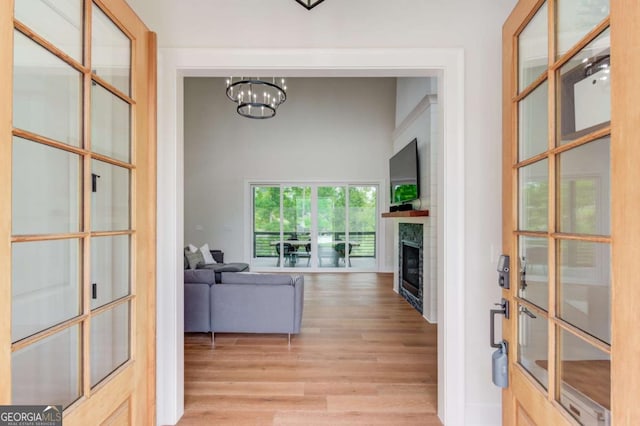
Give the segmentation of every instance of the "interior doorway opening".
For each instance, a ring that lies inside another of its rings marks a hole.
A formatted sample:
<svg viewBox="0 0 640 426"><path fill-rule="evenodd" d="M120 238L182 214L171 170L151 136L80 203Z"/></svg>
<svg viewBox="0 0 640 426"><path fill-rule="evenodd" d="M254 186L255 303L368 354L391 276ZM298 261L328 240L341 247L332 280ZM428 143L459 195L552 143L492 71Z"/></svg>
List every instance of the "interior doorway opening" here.
<svg viewBox="0 0 640 426"><path fill-rule="evenodd" d="M464 63L461 49L425 49L397 50L391 55L375 49L356 50L347 57L326 51L320 52L281 51L275 56L258 55L254 59L256 64L274 74L284 75L293 73L306 76L422 76L441 75L443 101L441 154L443 187L447 186L447 194L439 194L443 202L438 205L438 215L449 218L438 230L439 237L447 233L447 240L438 249L442 264L442 275L438 277L438 288L443 290L445 276L448 282L446 295L442 290L437 297L441 318L438 325L439 394L438 411L441 418L454 423L461 421L464 415L464 372L459 366L464 364L463 350L464 322L456 320L463 315L464 307L463 289L464 263L463 237L464 233L464 195L462 186L464 173L463 140L464 116L463 99ZM168 278L166 283L159 279L159 302L171 315L158 327L164 331L157 338L165 358L159 360L159 370L163 370L162 363L167 363L167 374L159 380L159 406L166 408L166 413L158 413L170 420L181 414L183 372L180 366L183 358L182 345L182 297L174 280L181 281L183 236L181 230L183 224L182 183L183 176L182 101L183 85L185 76L225 76L246 68L246 63L229 52L205 49L194 57L179 49L169 49L163 57L163 68L167 71L161 77L159 96L165 100L166 110L161 112L160 141L166 143L164 151L159 157L159 181L176 191L162 194L159 204L177 207L161 211L159 222L167 224L168 234L158 236L161 240L166 239L167 245L160 244L160 257L177 259L173 265L163 265L168 270L158 275ZM278 64L268 65L269 58L279 58ZM301 67L300 63L315 64L307 68Z"/></svg>

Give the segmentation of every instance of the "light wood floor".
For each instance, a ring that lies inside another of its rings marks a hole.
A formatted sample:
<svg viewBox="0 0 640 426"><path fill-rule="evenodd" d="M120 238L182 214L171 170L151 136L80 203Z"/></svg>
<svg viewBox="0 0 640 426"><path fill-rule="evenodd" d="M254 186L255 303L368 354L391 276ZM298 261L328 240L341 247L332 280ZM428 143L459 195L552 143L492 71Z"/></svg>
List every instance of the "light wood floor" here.
<svg viewBox="0 0 640 426"><path fill-rule="evenodd" d="M185 334L185 415L178 425L441 425L437 417L437 369L436 326L428 324L421 316L392 290L392 274L349 274L305 274L305 302L301 335L292 336L291 347L287 347L287 335L216 334L214 349L208 334L191 333Z"/></svg>

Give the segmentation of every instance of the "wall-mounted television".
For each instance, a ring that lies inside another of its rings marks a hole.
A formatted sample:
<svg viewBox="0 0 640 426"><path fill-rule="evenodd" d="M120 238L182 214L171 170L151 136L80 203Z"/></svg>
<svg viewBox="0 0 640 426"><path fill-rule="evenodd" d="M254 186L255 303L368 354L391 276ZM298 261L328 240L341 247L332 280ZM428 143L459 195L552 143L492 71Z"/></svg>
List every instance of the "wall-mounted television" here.
<svg viewBox="0 0 640 426"><path fill-rule="evenodd" d="M390 202L392 205L405 203L419 198L420 194L419 185L419 168L417 139L414 139L393 156L389 159L390 185L390 193L391 197Z"/></svg>

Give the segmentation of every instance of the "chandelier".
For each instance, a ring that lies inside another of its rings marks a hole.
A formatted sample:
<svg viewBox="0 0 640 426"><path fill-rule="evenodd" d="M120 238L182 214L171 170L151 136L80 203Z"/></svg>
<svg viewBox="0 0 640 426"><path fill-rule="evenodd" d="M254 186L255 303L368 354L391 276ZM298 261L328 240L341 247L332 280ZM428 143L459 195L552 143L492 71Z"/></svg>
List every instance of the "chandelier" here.
<svg viewBox="0 0 640 426"><path fill-rule="evenodd" d="M299 3L309 10L310 10L314 7L323 2L325 0L295 0Z"/></svg>
<svg viewBox="0 0 640 426"><path fill-rule="evenodd" d="M237 81L234 77L230 77L226 82L226 96L232 101L237 104L237 112L242 116L255 119L266 119L275 116L277 108L286 100L286 90L287 90L284 77L278 82L275 77L270 80L272 81L260 80L259 77L251 78L240 77Z"/></svg>

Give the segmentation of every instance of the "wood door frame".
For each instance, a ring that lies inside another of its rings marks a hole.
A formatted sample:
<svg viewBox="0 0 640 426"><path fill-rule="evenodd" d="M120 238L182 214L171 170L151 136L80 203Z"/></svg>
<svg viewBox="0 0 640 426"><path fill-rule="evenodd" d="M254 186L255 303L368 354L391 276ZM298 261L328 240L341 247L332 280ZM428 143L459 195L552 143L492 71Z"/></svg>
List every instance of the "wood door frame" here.
<svg viewBox="0 0 640 426"><path fill-rule="evenodd" d="M112 20L127 30L126 34L132 38L132 62L131 89L137 101L131 127L136 141L132 159L135 163L135 171L132 176L131 197L132 226L136 226L136 255L131 267L134 284L138 283L135 295L128 298L136 301L130 309L131 334L130 339L130 359L105 380L90 391L89 397L82 397L65 411L64 424L95 424L116 412L118 419L126 419L133 424L155 424L156 420L156 338L155 334L156 310L156 114L157 36L146 27L124 0L92 0L95 5L100 6ZM11 200L13 125L12 121L13 77L13 47L0 49L0 74L6 77L0 83L0 126L0 183L0 219L0 272L0 299L9 309L0 309L0 373L1 377L11 377L11 289L12 205ZM0 2L0 47L13 46L14 23L13 0ZM11 404L12 392L9 380L0 383L0 404ZM140 398L137 404L122 405L133 398ZM90 86L90 77L85 76L84 89ZM85 358L83 375L89 374ZM89 388L85 378L84 392ZM88 108L85 93L84 108ZM85 137L90 130L85 127ZM84 203L88 202L85 191ZM136 390L135 394L130 393L132 388Z"/></svg>
<svg viewBox="0 0 640 426"><path fill-rule="evenodd" d="M636 368L638 360L637 355L640 351L640 334L636 332L640 319L640 291L637 267L640 251L638 240L640 233L640 184L640 130L637 125L640 121L640 81L637 70L640 66L640 27L638 23L640 16L640 2L633 0L613 0L610 17L611 31L612 84L612 123L611 146L612 168L612 299L612 352L611 389L613 424L632 424L640 418L640 405L637 398L640 393L640 381Z"/></svg>
<svg viewBox="0 0 640 426"><path fill-rule="evenodd" d="M12 183L12 101L1 101L0 106L0 136L0 182L5 183ZM12 229L11 222L12 208L11 203L0 202L0 256L0 271L11 271L11 245ZM11 309L0 309L0 377L11 377ZM13 49L0 48L0 73L3 77L0 81L0 100L13 100ZM0 46L12 46L14 29L13 20L13 1L1 1L0 6ZM0 273L0 301L11 301L11 273ZM1 184L0 189L0 199L11 200L12 196L12 184ZM11 400L11 387L4 385L0 385L0 400L4 403Z"/></svg>
<svg viewBox="0 0 640 426"><path fill-rule="evenodd" d="M513 167L518 161L516 144L518 140L518 118L514 100L518 90L517 34L545 2L549 5L548 0L520 0L507 19L503 27L502 43L503 47L502 63L503 93L502 166L503 252L511 256L510 280L511 288L503 291L503 297L510 302L512 315L510 319L503 319L502 326L503 338L509 342L509 387L502 391L503 424L515 424L516 418L522 418L537 424L569 425L569 415L564 412L557 402L548 400L544 389L519 365L514 362L517 355L517 327L518 315L515 309L519 278L517 247L516 239L513 232L518 222L518 209L516 203L518 198L517 187L518 171ZM554 389L554 365L549 370L549 387ZM522 395L529 411L519 404L515 394ZM549 137L555 133L555 124L550 121L548 131ZM555 214L555 206L549 205L549 215ZM555 102L555 97L549 96L548 103ZM554 87L549 87L549 93L553 93ZM554 311L550 304L549 315ZM553 12L549 6L548 12L551 16ZM551 268L548 274L554 274ZM550 342L555 346L555 341Z"/></svg>
<svg viewBox="0 0 640 426"><path fill-rule="evenodd" d="M189 76L229 77L230 73L237 75L251 73L314 77L428 77L439 71L444 74L439 92L443 94L443 138L439 154L443 160L443 179L438 191L446 187L437 214L448 219L439 223L438 242L438 360L438 415L449 424L463 424L465 415L465 324L461 319L465 317L464 184L464 112L465 108L464 95L465 69L463 48L368 49L208 49L169 48L160 50L159 97L163 103L159 119L158 186L165 188L159 195L159 211L158 258L165 260L158 263L158 307L164 316L158 318L158 371L167 372L158 378L158 414L160 422L175 423L183 414L184 384L183 296L182 292L183 268L182 249L184 245L183 234L183 78Z"/></svg>
<svg viewBox="0 0 640 426"><path fill-rule="evenodd" d="M640 120L640 79L636 78L640 65L640 27L636 24L640 16L640 3L633 0L611 0L610 24L611 32L611 218L611 277L611 325L612 329L611 352L611 404L612 424L633 424L640 416L640 406L637 402L637 396L640 392L640 381L635 370L640 344L640 335L635 331L640 320L640 288L636 284L638 274L635 267L640 257L640 246L637 242L640 231L640 216L637 212L640 208L640 131L637 124ZM515 149L517 138L517 117L513 106L517 85L516 35L520 27L543 0L520 0L503 26L503 248L506 253L515 253L513 230L517 220L517 209L514 205L517 195L513 166L517 161ZM560 406L540 392L540 387L520 367L510 372L511 386L503 391L503 424L510 424L519 413L514 393L527 392L527 404L535 408L525 417L543 424L569 424L568 416L560 413ZM512 345L516 345L515 324L517 314L512 319L503 321L503 335L509 339ZM518 268L511 267L512 289L503 291L504 297L513 301L517 291ZM549 407L559 408L554 413Z"/></svg>

